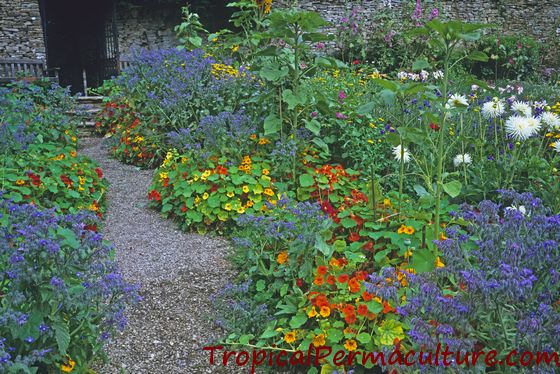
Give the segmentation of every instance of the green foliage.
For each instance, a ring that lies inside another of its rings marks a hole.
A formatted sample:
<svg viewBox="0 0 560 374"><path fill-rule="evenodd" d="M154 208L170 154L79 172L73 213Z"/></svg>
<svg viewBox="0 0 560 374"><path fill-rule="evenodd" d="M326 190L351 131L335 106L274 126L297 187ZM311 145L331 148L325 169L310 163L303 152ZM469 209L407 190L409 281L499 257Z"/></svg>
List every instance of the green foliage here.
<svg viewBox="0 0 560 374"><path fill-rule="evenodd" d="M472 71L479 76L486 79L507 79L526 80L534 77L540 72L541 60L541 56L540 52L541 46L536 40L529 36L513 35L488 35L481 39L475 46L476 51L482 51L491 58L487 61L476 61L471 64Z"/></svg>

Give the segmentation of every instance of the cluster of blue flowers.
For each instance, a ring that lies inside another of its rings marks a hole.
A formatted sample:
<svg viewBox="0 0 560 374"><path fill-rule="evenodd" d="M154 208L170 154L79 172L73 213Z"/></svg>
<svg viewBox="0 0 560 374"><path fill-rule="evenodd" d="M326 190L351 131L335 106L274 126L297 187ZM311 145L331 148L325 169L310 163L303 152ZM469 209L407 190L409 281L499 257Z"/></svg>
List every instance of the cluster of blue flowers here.
<svg viewBox="0 0 560 374"><path fill-rule="evenodd" d="M66 353L59 350L67 336L68 342L65 348L72 357L84 356L78 349L89 350L88 344L101 344L101 338L107 338L116 329L123 329L126 322L123 311L127 305L138 300L137 287L124 281L115 263L111 258L112 247L102 240L99 234L90 229L97 221L96 217L88 213L64 216L55 214L54 210L41 210L32 205L18 205L4 199L0 196L0 287L2 291L0 310L0 372L8 371L10 367L38 368L44 363L61 362Z"/></svg>
<svg viewBox="0 0 560 374"><path fill-rule="evenodd" d="M218 114L206 116L202 118L194 129L188 128L184 128L168 133L168 142L179 150L189 152L194 152L200 157L218 154L226 156L243 155L249 152L254 143L250 138L251 135L256 133L256 127L250 117L242 112L222 112Z"/></svg>
<svg viewBox="0 0 560 374"><path fill-rule="evenodd" d="M500 191L505 204L483 201L475 207L465 205L454 216L467 222L466 231L458 226L448 227L446 234L448 238L435 242L446 257L446 267L426 275L408 276L414 293L408 298L406 305L398 309L398 313L410 319L409 337L419 346L434 350L438 343L449 345L450 349L465 352L472 351L476 345L506 353L514 349L520 352L557 350L560 345L560 314L556 305L560 297L560 277L557 267L560 262L560 215L555 215L530 193L518 193L510 191ZM454 285L449 283L449 279L454 279Z"/></svg>

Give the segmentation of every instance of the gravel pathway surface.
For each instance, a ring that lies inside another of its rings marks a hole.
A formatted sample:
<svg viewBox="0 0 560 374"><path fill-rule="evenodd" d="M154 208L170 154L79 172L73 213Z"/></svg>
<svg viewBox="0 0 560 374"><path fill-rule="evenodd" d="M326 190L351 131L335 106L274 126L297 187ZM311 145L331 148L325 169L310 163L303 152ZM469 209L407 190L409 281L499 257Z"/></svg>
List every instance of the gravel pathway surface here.
<svg viewBox="0 0 560 374"><path fill-rule="evenodd" d="M143 300L129 311L127 328L110 343L108 348L110 363L99 369L99 373L115 374L120 373L230 373L236 371L231 367L209 366L208 353L201 348L221 338L221 332L207 315L212 308L208 298L234 276L234 272L224 258L228 249L227 243L222 240L179 231L171 220L164 219L156 212L147 208L147 191L153 172L122 164L109 156L103 139L89 138L81 140L81 153L95 159L101 166L110 184L108 195L108 209L103 233L105 238L113 242L116 248L116 258L126 279L131 282L140 284Z"/></svg>

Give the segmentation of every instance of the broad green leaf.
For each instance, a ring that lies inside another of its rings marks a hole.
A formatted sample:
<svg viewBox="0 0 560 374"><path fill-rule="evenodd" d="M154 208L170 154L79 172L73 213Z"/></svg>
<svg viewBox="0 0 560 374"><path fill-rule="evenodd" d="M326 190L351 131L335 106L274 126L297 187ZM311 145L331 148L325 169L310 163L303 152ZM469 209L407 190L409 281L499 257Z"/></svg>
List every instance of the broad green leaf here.
<svg viewBox="0 0 560 374"><path fill-rule="evenodd" d="M417 272L420 273L428 272L434 269L434 264L436 257L433 252L428 249L418 249L413 251L411 263L411 267Z"/></svg>
<svg viewBox="0 0 560 374"><path fill-rule="evenodd" d="M457 197L460 193L462 188L462 183L456 180L454 180L443 184L443 188L446 193L453 198Z"/></svg>
<svg viewBox="0 0 560 374"><path fill-rule="evenodd" d="M363 344L366 344L370 342L371 340L371 335L365 332L362 332L356 336L356 339Z"/></svg>
<svg viewBox="0 0 560 374"><path fill-rule="evenodd" d="M290 327L294 329L301 327L308 319L307 315L303 313L299 313L294 316L291 319L289 323Z"/></svg>
<svg viewBox="0 0 560 374"><path fill-rule="evenodd" d="M489 59L488 55L481 51L473 51L468 55L468 59L475 61L478 61L487 62Z"/></svg>
<svg viewBox="0 0 560 374"><path fill-rule="evenodd" d="M58 347L59 353L63 356L65 355L69 346L70 342L70 335L69 330L67 324L62 322L58 322L52 325L55 333L55 339Z"/></svg>
<svg viewBox="0 0 560 374"><path fill-rule="evenodd" d="M272 113L265 118L264 123L264 129L265 135L269 135L274 134L280 131L282 124L282 120Z"/></svg>
<svg viewBox="0 0 560 374"><path fill-rule="evenodd" d="M418 60L417 60L413 63L412 68L414 71L418 71L422 70L431 69L431 65L425 60L420 59Z"/></svg>
<svg viewBox="0 0 560 374"><path fill-rule="evenodd" d="M300 185L303 187L309 187L314 185L315 183L314 178L309 174L303 174L299 176Z"/></svg>

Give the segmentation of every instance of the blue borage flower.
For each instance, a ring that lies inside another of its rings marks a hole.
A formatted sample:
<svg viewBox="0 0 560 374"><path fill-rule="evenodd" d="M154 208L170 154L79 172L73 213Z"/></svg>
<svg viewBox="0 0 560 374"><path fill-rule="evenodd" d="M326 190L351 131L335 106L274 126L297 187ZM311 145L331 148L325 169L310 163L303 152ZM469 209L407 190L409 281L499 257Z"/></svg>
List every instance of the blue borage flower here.
<svg viewBox="0 0 560 374"><path fill-rule="evenodd" d="M0 193L0 277L5 279L0 310L0 361L0 372L8 371L8 366L19 365L35 368L42 362L53 362L50 349L40 349L41 345L56 346L54 335L56 331L48 325L55 319L61 321L72 320L76 327L82 323L84 334L100 337L107 337L116 329L124 328L126 321L124 310L129 303L139 301L138 287L125 282L115 263L111 258L112 246L104 242L99 234L88 230L87 226L98 221L91 213L81 213L73 215L56 215L53 210L41 210L31 205L18 205L4 199ZM51 308L46 306L46 301L55 301L57 306L55 315L51 314ZM19 336L20 331L26 331L22 341ZM45 316L38 314L36 310L45 311ZM57 355L56 349L51 352Z"/></svg>

